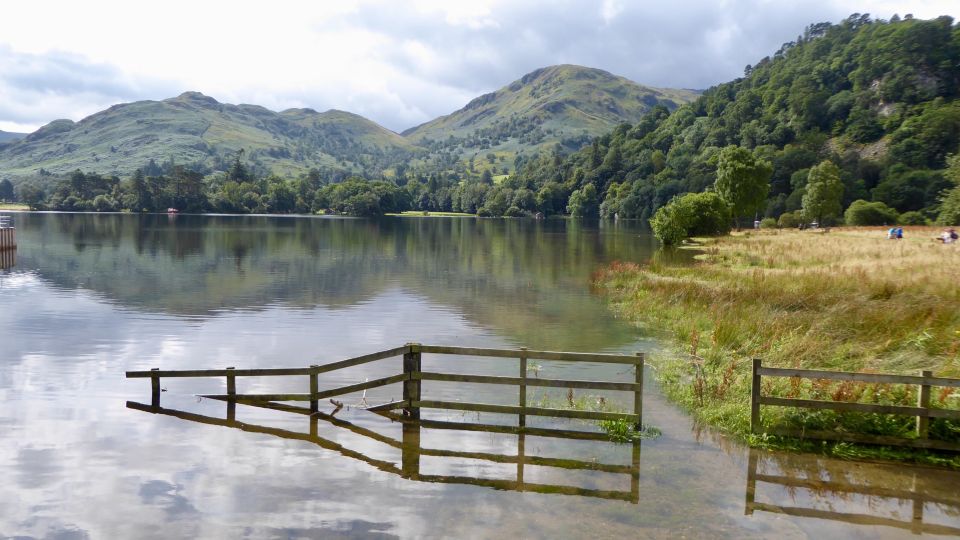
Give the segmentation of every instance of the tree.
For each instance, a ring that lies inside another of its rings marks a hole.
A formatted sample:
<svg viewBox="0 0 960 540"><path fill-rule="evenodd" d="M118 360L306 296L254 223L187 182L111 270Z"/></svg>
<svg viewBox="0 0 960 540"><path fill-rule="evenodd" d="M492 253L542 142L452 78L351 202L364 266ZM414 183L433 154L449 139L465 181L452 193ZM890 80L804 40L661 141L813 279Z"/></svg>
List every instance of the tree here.
<svg viewBox="0 0 960 540"><path fill-rule="evenodd" d="M590 218L597 217L599 212L599 204L596 187L592 184L587 184L582 188L575 191L570 196L567 207L567 211L570 215L575 217Z"/></svg>
<svg viewBox="0 0 960 540"><path fill-rule="evenodd" d="M7 179L2 179L4 180L0 180L0 201L13 201L15 198L15 194L13 185L11 181Z"/></svg>
<svg viewBox="0 0 960 540"><path fill-rule="evenodd" d="M688 205L682 204L679 198L675 198L665 205L659 208L649 222L656 238L666 245L677 245L687 238L689 229L693 218Z"/></svg>
<svg viewBox="0 0 960 540"><path fill-rule="evenodd" d="M718 157L717 176L715 184L715 191L731 208L732 216L739 226L739 218L753 214L760 211L764 207L769 189L769 182L773 169L771 164L767 161L758 159L750 152L743 148L731 145L721 150Z"/></svg>
<svg viewBox="0 0 960 540"><path fill-rule="evenodd" d="M891 225L897 223L899 217L897 212L882 202L868 202L864 200L857 200L852 203L845 213L844 217L846 225L862 226L879 225Z"/></svg>
<svg viewBox="0 0 960 540"><path fill-rule="evenodd" d="M802 208L804 216L808 219L814 219L819 223L823 224L824 220L839 216L842 210L841 203L844 187L840 177L840 169L831 161L827 160L811 168L809 173L805 192L802 198Z"/></svg>

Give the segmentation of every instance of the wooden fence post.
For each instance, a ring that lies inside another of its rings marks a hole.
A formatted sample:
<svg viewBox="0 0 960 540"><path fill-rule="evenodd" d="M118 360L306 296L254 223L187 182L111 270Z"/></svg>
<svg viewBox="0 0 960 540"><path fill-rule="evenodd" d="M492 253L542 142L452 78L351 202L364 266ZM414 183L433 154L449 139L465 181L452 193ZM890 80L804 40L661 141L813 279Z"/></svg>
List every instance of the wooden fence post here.
<svg viewBox="0 0 960 540"><path fill-rule="evenodd" d="M151 403L153 407L160 407L160 395L161 391L160 386L160 379L158 374L151 374ZM151 371L155 372L159 371L159 368L152 368Z"/></svg>
<svg viewBox="0 0 960 540"><path fill-rule="evenodd" d="M518 404L523 410L527 405L526 387L527 367L527 347L521 347L520 359L520 363L519 367L520 371L521 383L519 387L519 393ZM522 411L519 416L518 425L521 427L525 427L526 423L526 414Z"/></svg>
<svg viewBox="0 0 960 540"><path fill-rule="evenodd" d="M421 391L420 380L413 378L413 374L421 371L421 347L419 343L408 343L409 348L409 352L403 355L403 368L404 374L408 377L403 383L403 399L408 401L408 406L405 410L405 415L413 419L420 419L420 409L418 403L421 399Z"/></svg>
<svg viewBox="0 0 960 540"><path fill-rule="evenodd" d="M919 388L917 406L921 408L928 409L930 405L930 399L931 387L927 384L921 384ZM916 416L916 433L918 438L925 439L928 437L929 417L925 416ZM921 371L921 376L926 377L932 377L932 371Z"/></svg>
<svg viewBox="0 0 960 540"><path fill-rule="evenodd" d="M748 452L747 479L747 483L745 491L745 497L744 514L749 516L754 513L756 493L756 478L758 467L759 452L754 448L750 448Z"/></svg>
<svg viewBox="0 0 960 540"><path fill-rule="evenodd" d="M635 428L638 431L642 430L642 406L643 392L642 388L644 373L645 355L641 352L637 352L638 363L635 366L635 380L636 384L641 385L634 391L634 413L637 417Z"/></svg>
<svg viewBox="0 0 960 540"><path fill-rule="evenodd" d="M227 370L226 380L228 400L227 403L227 420L234 421L236 414L236 402L235 398L236 394L236 378L234 372L235 367L231 366L226 368Z"/></svg>
<svg viewBox="0 0 960 540"><path fill-rule="evenodd" d="M750 425L751 433L757 434L760 429L760 408L761 386L761 376L759 372L762 365L761 359L753 359L752 366L751 406L751 412Z"/></svg>
<svg viewBox="0 0 960 540"><path fill-rule="evenodd" d="M319 405L316 396L319 392L318 375L316 371L317 365L311 365L311 372L309 376L310 408L310 413L317 413L319 410Z"/></svg>

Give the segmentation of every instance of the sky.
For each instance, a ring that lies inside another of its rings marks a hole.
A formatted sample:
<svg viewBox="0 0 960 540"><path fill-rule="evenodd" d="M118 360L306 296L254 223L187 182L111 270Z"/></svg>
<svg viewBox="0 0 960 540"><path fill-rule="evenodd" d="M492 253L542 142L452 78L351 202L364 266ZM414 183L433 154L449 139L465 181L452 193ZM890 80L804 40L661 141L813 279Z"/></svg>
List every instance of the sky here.
<svg viewBox="0 0 960 540"><path fill-rule="evenodd" d="M649 86L703 89L742 75L744 67L774 53L782 43L793 40L812 22L838 22L854 12L888 20L894 14L931 18L941 15L960 17L960 3L955 0L791 0L581 0L437 0L387 1L373 0L234 2L166 0L158 3L107 0L61 1L4 2L0 22L0 131L30 132L59 117L77 120L117 103L148 99L166 99L192 89L228 103L254 103L275 110L297 107L346 110L362 115L398 132L463 107L471 98L497 89L538 68L563 62L599 68Z"/></svg>

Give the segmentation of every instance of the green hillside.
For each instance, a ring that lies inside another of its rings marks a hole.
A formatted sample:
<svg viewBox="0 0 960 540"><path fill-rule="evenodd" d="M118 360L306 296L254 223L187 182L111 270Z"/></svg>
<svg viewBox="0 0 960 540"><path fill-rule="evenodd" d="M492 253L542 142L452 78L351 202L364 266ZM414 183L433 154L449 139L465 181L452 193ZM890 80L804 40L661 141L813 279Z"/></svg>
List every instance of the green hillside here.
<svg viewBox="0 0 960 540"><path fill-rule="evenodd" d="M496 91L476 98L459 110L403 132L404 137L432 151L428 157L413 164L423 164L428 169L456 168L456 164L474 159L473 169L512 170L515 155L560 144L570 150L579 149L593 137L607 132L620 123L637 121L654 106L661 105L671 110L696 98L697 92L685 90L661 89L644 86L601 70L571 65L558 65L539 69Z"/></svg>
<svg viewBox="0 0 960 540"><path fill-rule="evenodd" d="M57 120L20 140L0 148L0 171L11 176L35 175L40 169L53 174L62 174L78 169L106 174L128 175L152 161L159 163L172 162L203 172L226 169L241 148L254 170L284 174L299 173L311 168L374 173L390 163L408 156L417 149L404 138L358 115L334 110L321 113L308 109L292 109L277 113L259 106L224 104L196 92L187 92L177 97L161 101L143 101L117 105L77 122Z"/></svg>
<svg viewBox="0 0 960 540"><path fill-rule="evenodd" d="M543 201L556 201L548 210L563 211L569 200L572 212L645 219L679 193L711 190L717 178L717 158L724 147L735 145L772 166L766 203L759 208L759 215L774 218L801 210L811 169L827 160L836 165L842 186L839 211L860 199L887 205L916 223L935 218L941 213L941 197L951 185L946 156L957 153L960 134L960 29L949 16L926 21L910 18L883 21L856 14L838 24L822 23L810 25L802 36L746 69L744 77L707 89L701 97L671 113L662 107L632 126L622 126L596 139L592 145L568 157L545 154L530 162L504 186L532 190ZM960 216L960 194L954 197Z"/></svg>
<svg viewBox="0 0 960 540"><path fill-rule="evenodd" d="M26 136L26 134L20 133L7 132L0 130L0 145L14 141L22 138Z"/></svg>

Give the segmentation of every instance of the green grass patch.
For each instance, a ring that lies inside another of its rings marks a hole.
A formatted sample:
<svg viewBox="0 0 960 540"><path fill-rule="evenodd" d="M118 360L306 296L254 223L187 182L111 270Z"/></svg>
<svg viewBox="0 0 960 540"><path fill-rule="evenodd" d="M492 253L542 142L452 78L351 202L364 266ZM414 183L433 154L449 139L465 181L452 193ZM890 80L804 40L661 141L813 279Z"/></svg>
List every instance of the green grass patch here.
<svg viewBox="0 0 960 540"><path fill-rule="evenodd" d="M29 210L29 206L25 204L19 203L12 203L0 202L0 211L4 210L8 210L25 211Z"/></svg>
<svg viewBox="0 0 960 540"><path fill-rule="evenodd" d="M751 358L762 358L765 366L862 372L917 374L920 369L932 370L935 376L960 377L960 289L953 274L960 263L960 248L934 242L935 229L915 228L901 241L887 241L881 229L836 229L830 233L787 231L762 231L703 241L700 259L693 265L673 266L656 257L649 265L614 264L597 274L595 284L606 293L618 315L673 341L674 352L655 356L650 361L667 395L702 421L757 445L820 451L831 455L902 459L960 468L960 456L931 452L834 443L797 442L781 438L749 436ZM763 406L762 419L765 429L774 427L913 437L914 418L889 415L849 413ZM764 378L763 394L782 397L914 406L917 399L917 386L776 378ZM931 418L930 438L960 442L960 422ZM960 390L933 388L932 406L960 410Z"/></svg>

